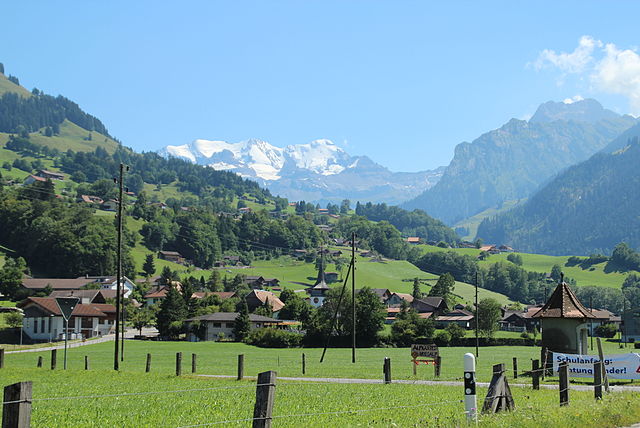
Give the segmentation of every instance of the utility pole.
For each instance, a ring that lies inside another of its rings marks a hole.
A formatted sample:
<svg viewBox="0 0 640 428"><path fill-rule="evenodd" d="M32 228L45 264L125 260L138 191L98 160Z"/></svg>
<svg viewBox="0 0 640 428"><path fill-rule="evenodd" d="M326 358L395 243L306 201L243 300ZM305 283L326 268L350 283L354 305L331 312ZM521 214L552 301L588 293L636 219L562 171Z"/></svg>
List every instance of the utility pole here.
<svg viewBox="0 0 640 428"><path fill-rule="evenodd" d="M593 335L594 337L593 324L592 320L591 318L589 323L590 325L590 330L591 338L590 343L591 351L593 351ZM593 313L593 307L592 296L590 296L590 312Z"/></svg>
<svg viewBox="0 0 640 428"><path fill-rule="evenodd" d="M356 304L355 281L355 273L356 269L355 264L355 241L356 235L354 231L352 234L352 260L351 260L353 272L352 273L352 337L352 363L356 363Z"/></svg>
<svg viewBox="0 0 640 428"><path fill-rule="evenodd" d="M121 309L122 289L122 269L121 260L122 256L121 252L122 248L122 224L123 206L122 202L123 198L123 178L125 165L121 163L119 167L119 180L118 178L119 191L117 224L117 281L116 297L115 338L114 361L114 370L119 370L119 342Z"/></svg>
<svg viewBox="0 0 640 428"><path fill-rule="evenodd" d="M479 321L478 298L478 272L476 269L475 280L475 310L476 314L475 319L475 330L476 354L476 358L478 358L479 354Z"/></svg>

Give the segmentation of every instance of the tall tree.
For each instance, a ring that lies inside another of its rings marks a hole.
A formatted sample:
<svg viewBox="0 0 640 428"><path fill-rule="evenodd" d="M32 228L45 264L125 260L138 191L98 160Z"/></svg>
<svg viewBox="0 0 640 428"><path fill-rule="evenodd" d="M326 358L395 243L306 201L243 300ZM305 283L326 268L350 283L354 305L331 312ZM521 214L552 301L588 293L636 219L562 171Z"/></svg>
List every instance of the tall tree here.
<svg viewBox="0 0 640 428"><path fill-rule="evenodd" d="M480 301L477 308L475 316L478 317L478 327L482 335L488 338L492 337L498 328L498 322L501 318L501 306L495 299L489 298L485 298Z"/></svg>
<svg viewBox="0 0 640 428"><path fill-rule="evenodd" d="M177 339L182 331L182 323L188 316L187 306L182 296L175 287L170 287L164 300L160 305L160 309L157 315L157 326L160 336L169 338L174 340Z"/></svg>
<svg viewBox="0 0 640 428"><path fill-rule="evenodd" d="M150 277L155 273L156 268L154 262L154 258L153 254L149 253L146 257L143 266L143 271L148 279Z"/></svg>
<svg viewBox="0 0 640 428"><path fill-rule="evenodd" d="M234 322L233 333L236 341L241 341L245 339L249 334L251 330L250 318L248 308L246 301L244 301L242 305L239 313Z"/></svg>
<svg viewBox="0 0 640 428"><path fill-rule="evenodd" d="M415 278L413 284L413 288L412 295L414 298L415 299L419 299L423 297L423 293L421 292L420 287L419 279L417 278Z"/></svg>

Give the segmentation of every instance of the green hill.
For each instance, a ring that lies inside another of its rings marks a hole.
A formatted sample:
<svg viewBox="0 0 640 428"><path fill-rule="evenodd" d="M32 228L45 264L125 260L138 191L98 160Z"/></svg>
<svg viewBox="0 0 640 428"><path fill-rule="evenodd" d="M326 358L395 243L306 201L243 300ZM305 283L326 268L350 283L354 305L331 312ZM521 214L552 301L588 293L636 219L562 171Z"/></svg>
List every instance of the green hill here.
<svg viewBox="0 0 640 428"><path fill-rule="evenodd" d="M25 88L10 81L4 74L0 73L0 96L6 93L16 93L24 97L29 97L32 93Z"/></svg>
<svg viewBox="0 0 640 428"><path fill-rule="evenodd" d="M553 256L537 254L523 253L518 253L522 258L523 263L521 267L528 271L544 273L549 273L554 265L559 265L564 273L570 278L575 279L580 287L590 285L616 288L620 288L623 281L628 276L630 272L623 273L619 272L605 272L605 262L593 265L586 269L576 265L568 267L567 263L570 256ZM434 246L422 245L421 249L426 252L441 251L451 251L476 257L480 254L480 250L471 248L447 249ZM507 262L507 257L509 253L503 253L492 255L485 260L478 262L482 266L486 266L501 261Z"/></svg>

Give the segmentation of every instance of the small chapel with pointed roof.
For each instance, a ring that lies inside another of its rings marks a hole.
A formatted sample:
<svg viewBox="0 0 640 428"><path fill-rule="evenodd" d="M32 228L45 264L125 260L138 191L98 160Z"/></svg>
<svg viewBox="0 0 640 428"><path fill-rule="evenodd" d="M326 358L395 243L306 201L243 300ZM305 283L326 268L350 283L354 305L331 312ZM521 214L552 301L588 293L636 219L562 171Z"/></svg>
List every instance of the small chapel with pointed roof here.
<svg viewBox="0 0 640 428"><path fill-rule="evenodd" d="M323 305L326 295L330 288L327 284L325 279L324 268L324 252L321 252L321 262L319 268L318 275L315 284L307 289L310 296L310 302L312 306L317 308Z"/></svg>
<svg viewBox="0 0 640 428"><path fill-rule="evenodd" d="M587 355L588 351L588 323L590 319L596 318L579 300L575 294L564 280L564 275L561 275L561 280L547 302L539 311L533 314L532 317L541 319L542 337L542 347L552 352Z"/></svg>

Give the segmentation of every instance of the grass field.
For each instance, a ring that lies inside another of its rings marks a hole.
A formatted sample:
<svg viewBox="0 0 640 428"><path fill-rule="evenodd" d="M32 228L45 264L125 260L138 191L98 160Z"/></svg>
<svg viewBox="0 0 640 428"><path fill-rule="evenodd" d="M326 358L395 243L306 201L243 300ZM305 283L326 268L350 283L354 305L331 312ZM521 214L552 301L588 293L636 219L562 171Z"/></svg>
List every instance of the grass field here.
<svg viewBox="0 0 640 428"><path fill-rule="evenodd" d="M353 377L381 379L382 358L391 356L393 379L411 379L408 349L358 349L358 363L350 363L350 349L330 349L323 365L317 363L321 349L260 349L235 343L139 342L127 341L121 372L112 371L113 343L98 344L69 350L69 371L60 370L62 355L58 354L58 371L48 370L48 353L7 354L5 368L0 371L0 386L27 380L34 381L32 427L108 426L188 426L229 421L232 426L247 426L251 417L255 398L255 380L240 381L192 376L189 369L190 352L198 353L198 373L235 375L236 354L245 354L245 376L251 376L265 370L276 370L279 376L300 376L300 356L303 351L307 354L307 376ZM431 386L412 384L339 384L301 383L282 379L277 382L273 427L324 426L432 426L441 427L466 426L461 386ZM593 392L571 391L571 405L559 408L557 391L512 387L516 408L515 412L480 417L479 425L489 427L538 427L542 424L557 427L593 426L613 428L640 421L640 393L614 393L599 403L593 402ZM536 355L538 348L504 347L500 348L481 348L477 381L485 382L491 379L490 365L518 356L523 361ZM443 379L460 379L462 375L462 356L469 348L440 348L443 359ZM176 351L184 352L183 377L174 377ZM433 368L421 366L418 371L418 379L432 379ZM146 352L152 353L152 373L143 373ZM43 355L46 368L35 369L37 355ZM83 355L90 357L91 371L83 371ZM479 404L486 394L486 388L478 388Z"/></svg>
<svg viewBox="0 0 640 428"><path fill-rule="evenodd" d="M589 269L584 269L579 266L566 266L569 256L552 256L524 253L517 253L522 256L523 262L522 268L529 271L540 272L550 272L553 265L557 264L567 276L576 280L579 286L583 286L592 285L619 288L629 272L624 273L618 272L604 272L605 263L595 264ZM475 257L481 252L477 249L470 248L446 249L434 246L421 245L424 252L443 251L455 251L456 253L465 254ZM505 261L509 253L502 253L500 254L492 255L484 261L480 261L479 264L485 266L501 261Z"/></svg>
<svg viewBox="0 0 640 428"><path fill-rule="evenodd" d="M505 201L500 208L490 208L475 215L459 222L452 226L453 229L464 228L469 232L461 236L461 238L468 241L476 240L477 230L481 222L486 218L492 217L504 212L526 201L526 199Z"/></svg>
<svg viewBox="0 0 640 428"><path fill-rule="evenodd" d="M413 288L413 278L428 280L432 287L439 277L422 271L407 261L386 260L382 262L373 261L369 258L357 255L356 272L356 287L361 288L367 286L371 288L387 288L392 292L411 293ZM252 263L252 267L245 269L230 269L229 275L240 273L248 275L259 275L278 278L285 287L295 289L301 289L306 287L297 283L313 284L317 275L314 264L302 262L290 257L283 257L276 260L258 260ZM471 303L475 295L475 286L461 282L456 282L454 293L465 303ZM502 304L507 304L511 302L506 296L487 290L479 289L479 298L491 297L497 300ZM420 286L422 292L428 292L430 287L424 284ZM327 271L335 270L334 264L328 264ZM339 286L342 282L333 284L333 286ZM345 276L347 268L345 267L343 272Z"/></svg>

